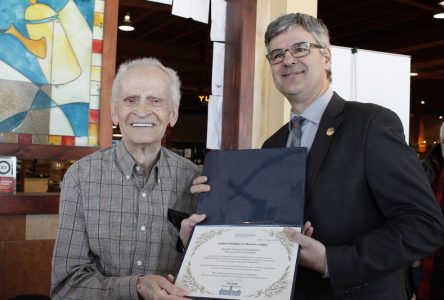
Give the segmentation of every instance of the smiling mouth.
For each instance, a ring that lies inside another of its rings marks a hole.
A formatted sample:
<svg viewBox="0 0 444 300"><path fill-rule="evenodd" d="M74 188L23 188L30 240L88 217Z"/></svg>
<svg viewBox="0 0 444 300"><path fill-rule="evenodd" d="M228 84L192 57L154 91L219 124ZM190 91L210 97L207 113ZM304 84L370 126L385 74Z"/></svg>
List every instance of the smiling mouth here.
<svg viewBox="0 0 444 300"><path fill-rule="evenodd" d="M282 75L284 76L284 77L297 75L305 73L305 71L303 70L299 71L290 72Z"/></svg>
<svg viewBox="0 0 444 300"><path fill-rule="evenodd" d="M151 128L156 126L156 124L154 123L148 122L146 123L132 123L131 126L133 127L142 128L140 127L147 128Z"/></svg>

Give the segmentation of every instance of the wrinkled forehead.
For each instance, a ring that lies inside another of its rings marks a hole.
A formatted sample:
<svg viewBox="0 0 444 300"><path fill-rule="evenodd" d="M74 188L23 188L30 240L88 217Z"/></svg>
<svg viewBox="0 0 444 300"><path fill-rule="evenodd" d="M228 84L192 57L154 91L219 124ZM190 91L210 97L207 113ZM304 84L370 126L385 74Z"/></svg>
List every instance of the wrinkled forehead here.
<svg viewBox="0 0 444 300"><path fill-rule="evenodd" d="M153 79L157 79L168 82L168 84L171 80L169 74L164 70L160 67L155 65L137 65L129 68L128 69L123 75L124 79L126 77L136 77L140 76L140 78Z"/></svg>
<svg viewBox="0 0 444 300"><path fill-rule="evenodd" d="M169 98L169 87L171 84L171 79L167 73L159 67L155 66L135 66L135 67L128 69L122 76L120 83L120 95L135 94L144 94L148 93L153 96L165 98Z"/></svg>
<svg viewBox="0 0 444 300"><path fill-rule="evenodd" d="M171 84L171 79L168 74L161 68L157 66L149 65L139 65L129 68L122 76L122 83L128 84L131 83L144 83L149 84L154 83L159 84L163 86L167 86Z"/></svg>

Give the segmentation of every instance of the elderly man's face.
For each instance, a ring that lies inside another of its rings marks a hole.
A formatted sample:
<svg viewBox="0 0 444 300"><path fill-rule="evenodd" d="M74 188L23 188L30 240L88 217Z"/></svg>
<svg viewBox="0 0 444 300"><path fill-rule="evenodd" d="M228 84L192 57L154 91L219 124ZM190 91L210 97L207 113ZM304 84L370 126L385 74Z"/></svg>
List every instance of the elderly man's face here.
<svg viewBox="0 0 444 300"><path fill-rule="evenodd" d="M132 67L123 74L120 83L120 92L117 99L112 105L112 117L114 124L119 124L122 135L122 139L129 150L139 147L160 147L162 138L168 125L174 126L177 120L178 114L178 108L174 106L170 98L169 89L171 81L168 75L161 68L154 66L140 65Z"/></svg>

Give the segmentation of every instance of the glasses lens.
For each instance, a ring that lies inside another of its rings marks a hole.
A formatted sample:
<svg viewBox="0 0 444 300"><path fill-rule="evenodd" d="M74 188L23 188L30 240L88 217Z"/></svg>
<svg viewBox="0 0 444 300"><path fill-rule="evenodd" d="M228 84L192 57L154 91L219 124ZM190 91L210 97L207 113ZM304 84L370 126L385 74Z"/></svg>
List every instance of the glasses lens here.
<svg viewBox="0 0 444 300"><path fill-rule="evenodd" d="M308 43L298 43L300 44L295 44L291 46L289 50L293 57L297 57L296 58L305 56L309 54L310 50L310 44Z"/></svg>
<svg viewBox="0 0 444 300"><path fill-rule="evenodd" d="M272 51L268 56L270 63L275 64L281 62L283 60L284 56L285 55L283 50L282 49L278 49L273 51Z"/></svg>

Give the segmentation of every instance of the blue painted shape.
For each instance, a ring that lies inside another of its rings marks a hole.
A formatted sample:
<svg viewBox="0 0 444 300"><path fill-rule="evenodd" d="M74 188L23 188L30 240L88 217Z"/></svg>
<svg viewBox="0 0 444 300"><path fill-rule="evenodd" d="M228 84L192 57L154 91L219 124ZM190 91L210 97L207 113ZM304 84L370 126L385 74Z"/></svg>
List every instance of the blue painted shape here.
<svg viewBox="0 0 444 300"><path fill-rule="evenodd" d="M94 0L74 0L80 12L81 12L88 24L92 31L93 27L94 9Z"/></svg>
<svg viewBox="0 0 444 300"><path fill-rule="evenodd" d="M0 34L0 60L3 61L11 67L16 70L31 81L37 85L47 84L47 81L38 63L37 58L28 51L18 39L8 34Z"/></svg>
<svg viewBox="0 0 444 300"><path fill-rule="evenodd" d="M53 100L44 92L40 89L38 89L40 90L36 93L31 106L31 110L44 109L57 106L57 103Z"/></svg>
<svg viewBox="0 0 444 300"><path fill-rule="evenodd" d="M58 106L64 113L70 123L73 130L75 136L88 136L88 130L89 108L89 103L77 102L79 103L71 103Z"/></svg>
<svg viewBox="0 0 444 300"><path fill-rule="evenodd" d="M18 128L23 122L26 117L28 113L27 111L25 112L21 112L16 114L1 122L0 123L0 132L11 132Z"/></svg>

